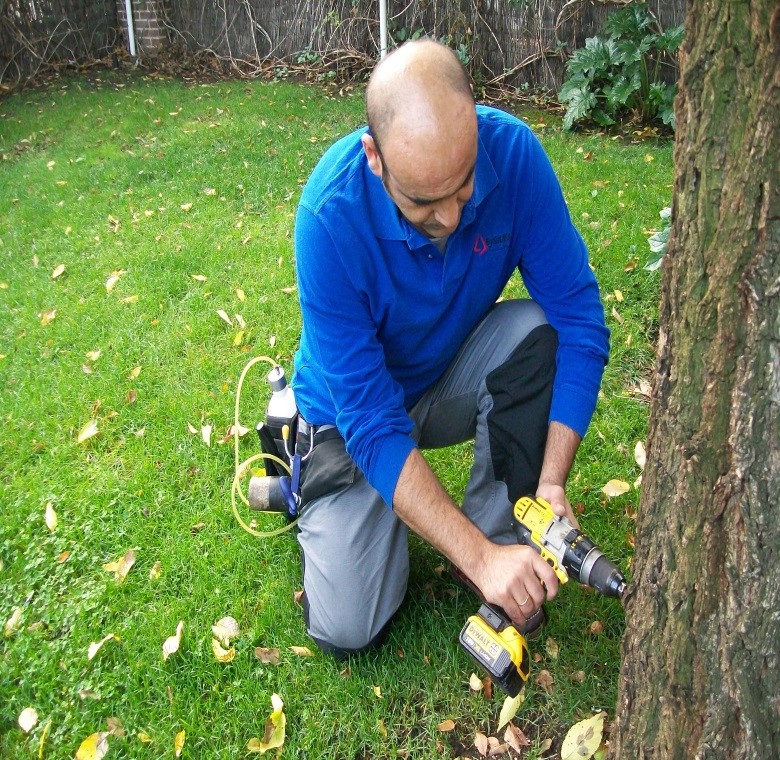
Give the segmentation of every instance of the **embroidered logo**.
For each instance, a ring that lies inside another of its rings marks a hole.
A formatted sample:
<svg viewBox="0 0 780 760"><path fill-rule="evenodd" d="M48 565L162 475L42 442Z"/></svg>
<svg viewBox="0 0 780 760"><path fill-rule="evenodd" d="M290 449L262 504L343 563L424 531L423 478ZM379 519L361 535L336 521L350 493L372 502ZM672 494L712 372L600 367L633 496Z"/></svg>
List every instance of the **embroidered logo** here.
<svg viewBox="0 0 780 760"><path fill-rule="evenodd" d="M476 255L481 256L485 254L488 250L488 246L483 236L481 235L477 235L473 247L473 251Z"/></svg>

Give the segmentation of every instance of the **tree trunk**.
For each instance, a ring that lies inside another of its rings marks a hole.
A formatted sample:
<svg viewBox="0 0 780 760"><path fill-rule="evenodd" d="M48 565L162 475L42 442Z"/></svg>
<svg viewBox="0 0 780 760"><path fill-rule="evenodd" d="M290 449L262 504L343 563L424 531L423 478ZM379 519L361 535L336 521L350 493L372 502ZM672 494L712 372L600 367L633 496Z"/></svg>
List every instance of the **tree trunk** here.
<svg viewBox="0 0 780 760"><path fill-rule="evenodd" d="M637 528L633 578L626 601L627 622L611 758L718 758L759 760L780 757L780 377L780 190L778 186L780 145L780 7L777 0L692 0L687 19L677 116L676 163L672 234L663 267L658 364L651 412L647 462Z"/></svg>

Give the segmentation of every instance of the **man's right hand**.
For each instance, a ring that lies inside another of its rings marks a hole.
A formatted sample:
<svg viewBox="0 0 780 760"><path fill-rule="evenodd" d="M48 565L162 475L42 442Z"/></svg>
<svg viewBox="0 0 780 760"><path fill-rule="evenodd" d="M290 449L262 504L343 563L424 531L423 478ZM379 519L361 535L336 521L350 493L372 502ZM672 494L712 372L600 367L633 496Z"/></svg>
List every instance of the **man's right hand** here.
<svg viewBox="0 0 780 760"><path fill-rule="evenodd" d="M487 602L499 605L515 623L522 624L536 612L545 600L555 598L558 588L558 579L554 571L532 547L520 545L500 545L491 543L480 564L471 575L471 579L481 591Z"/></svg>

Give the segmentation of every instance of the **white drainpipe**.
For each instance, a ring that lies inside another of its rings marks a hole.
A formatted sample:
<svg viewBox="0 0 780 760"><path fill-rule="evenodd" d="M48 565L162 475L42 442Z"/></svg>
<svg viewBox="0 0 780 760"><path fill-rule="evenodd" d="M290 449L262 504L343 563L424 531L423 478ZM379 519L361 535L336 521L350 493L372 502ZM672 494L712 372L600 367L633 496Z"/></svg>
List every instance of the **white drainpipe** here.
<svg viewBox="0 0 780 760"><path fill-rule="evenodd" d="M129 46L129 50L132 57L136 57L136 50L134 28L131 3L131 0L125 0L125 5L127 20L127 25Z"/></svg>
<svg viewBox="0 0 780 760"><path fill-rule="evenodd" d="M384 58L387 51L387 0L379 0L380 28L380 59Z"/></svg>

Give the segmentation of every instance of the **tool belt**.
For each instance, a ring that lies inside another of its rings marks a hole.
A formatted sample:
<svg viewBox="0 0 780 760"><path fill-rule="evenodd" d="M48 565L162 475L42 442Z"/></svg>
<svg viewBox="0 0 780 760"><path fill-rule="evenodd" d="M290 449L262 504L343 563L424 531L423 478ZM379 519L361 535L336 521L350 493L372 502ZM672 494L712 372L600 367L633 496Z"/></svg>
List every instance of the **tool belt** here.
<svg viewBox="0 0 780 760"><path fill-rule="evenodd" d="M355 481L358 470L356 465L346 451L344 440L334 425L312 426L299 415L296 452L305 458L302 464L300 488L301 507L326 494L352 485Z"/></svg>

